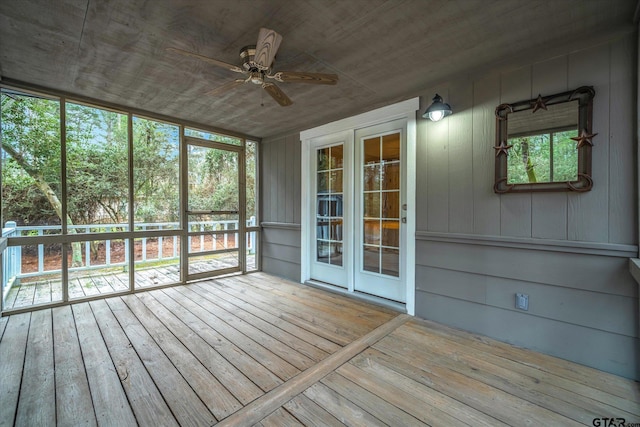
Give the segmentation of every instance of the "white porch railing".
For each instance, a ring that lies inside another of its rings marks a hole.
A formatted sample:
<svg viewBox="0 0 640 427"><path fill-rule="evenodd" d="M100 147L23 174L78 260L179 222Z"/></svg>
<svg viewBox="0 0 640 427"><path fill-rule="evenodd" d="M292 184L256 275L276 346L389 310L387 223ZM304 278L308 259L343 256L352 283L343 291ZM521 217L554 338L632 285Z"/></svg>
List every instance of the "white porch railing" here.
<svg viewBox="0 0 640 427"><path fill-rule="evenodd" d="M27 272L22 272L22 246L10 246L2 253L3 297L15 282L21 278L60 273L62 269L45 269L45 244L37 244L37 269ZM178 235L174 236L146 236L135 240L141 242L141 259L136 259L136 263L165 260L178 259L180 255L178 249ZM221 247L215 232L238 230L238 220L227 221L198 221L189 223L189 232L210 232L213 236L213 250L221 249L228 249L230 235L234 236L233 242L238 242L238 233L217 233L223 236ZM84 252L82 256L82 266L70 267L68 271L77 271L120 266L126 266L129 261L128 239L124 239L125 248L123 261L112 262L112 254L111 241L105 238L105 262L92 265L91 260L91 242L101 239L94 234L92 240L80 241L84 246ZM60 226L18 226L14 221L8 221L2 231L2 237L44 236L60 230ZM75 234L83 234L101 232L109 233L129 231L129 224L93 224L68 226L68 230L75 230ZM133 225L137 231L177 230L179 226L178 222L154 223L137 223ZM249 232L246 241L246 249L249 254L255 254L255 232ZM192 248L193 240L199 241L199 251L205 251L205 235L198 236L188 236L188 247ZM147 249L149 239L157 240L157 249L152 256ZM163 243L164 239L172 239L171 252L166 254L163 250ZM253 227L257 224L255 217L251 217L247 222L247 227Z"/></svg>

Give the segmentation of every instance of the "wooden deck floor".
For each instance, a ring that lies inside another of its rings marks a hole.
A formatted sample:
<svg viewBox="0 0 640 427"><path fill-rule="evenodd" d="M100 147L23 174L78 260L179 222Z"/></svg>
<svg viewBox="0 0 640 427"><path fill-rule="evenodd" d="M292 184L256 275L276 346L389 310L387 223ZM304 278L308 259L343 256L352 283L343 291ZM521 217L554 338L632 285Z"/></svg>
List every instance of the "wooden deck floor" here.
<svg viewBox="0 0 640 427"><path fill-rule="evenodd" d="M231 277L3 317L0 322L0 426L83 425L144 426L193 425L282 426L465 425L592 426L594 417L623 417L628 422L640 422L640 389L638 383L585 367L397 313L392 311L259 273Z"/></svg>
<svg viewBox="0 0 640 427"><path fill-rule="evenodd" d="M129 287L129 272L112 268L104 270L83 270L72 272L69 276L69 298L72 300L127 291ZM9 291L4 302L5 309L21 308L63 300L61 275L50 276L44 275L23 280L19 285L14 285ZM155 287L180 282L179 266L175 264L152 267L135 268L135 289ZM237 266L237 260L233 259L222 258L215 260L210 260L193 263L189 266L191 273L209 272ZM248 270L256 269L252 258L247 266Z"/></svg>

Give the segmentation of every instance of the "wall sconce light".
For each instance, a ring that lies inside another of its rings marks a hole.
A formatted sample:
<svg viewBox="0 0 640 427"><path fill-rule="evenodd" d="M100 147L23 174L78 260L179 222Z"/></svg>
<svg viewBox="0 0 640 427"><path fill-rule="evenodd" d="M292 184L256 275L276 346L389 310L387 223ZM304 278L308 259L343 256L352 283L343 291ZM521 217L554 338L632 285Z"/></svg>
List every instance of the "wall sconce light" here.
<svg viewBox="0 0 640 427"><path fill-rule="evenodd" d="M431 105L425 112L422 116L424 118L428 118L433 121L438 121L449 115L453 114L451 108L448 103L444 103L442 97L437 94L433 97L433 101Z"/></svg>

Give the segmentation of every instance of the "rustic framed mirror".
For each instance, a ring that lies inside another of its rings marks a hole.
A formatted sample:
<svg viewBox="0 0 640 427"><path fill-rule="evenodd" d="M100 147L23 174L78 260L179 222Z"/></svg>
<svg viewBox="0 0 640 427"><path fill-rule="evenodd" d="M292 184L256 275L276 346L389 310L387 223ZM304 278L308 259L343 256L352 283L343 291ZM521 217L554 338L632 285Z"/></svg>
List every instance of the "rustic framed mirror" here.
<svg viewBox="0 0 640 427"><path fill-rule="evenodd" d="M593 138L596 134L592 134L592 115L594 91L593 87L584 86L577 89L549 96L512 103L499 105L496 110L495 176L494 192L498 193L550 191L589 191L593 185L591 170Z"/></svg>

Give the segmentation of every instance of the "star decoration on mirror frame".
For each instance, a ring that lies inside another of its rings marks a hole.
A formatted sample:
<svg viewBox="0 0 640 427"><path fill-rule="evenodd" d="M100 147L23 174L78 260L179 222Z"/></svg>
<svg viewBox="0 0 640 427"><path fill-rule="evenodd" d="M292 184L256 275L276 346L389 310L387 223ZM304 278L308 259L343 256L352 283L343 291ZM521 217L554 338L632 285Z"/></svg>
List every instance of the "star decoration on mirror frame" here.
<svg viewBox="0 0 640 427"><path fill-rule="evenodd" d="M507 141L501 141L500 146L496 146L492 147L496 150L496 152L495 156L497 157L502 153L504 153L507 157L508 155L508 150L514 146L512 145L507 145Z"/></svg>
<svg viewBox="0 0 640 427"><path fill-rule="evenodd" d="M532 113L534 113L540 109L548 110L547 109L547 107L545 103L540 94L539 95L535 102L532 103L533 110Z"/></svg>
<svg viewBox="0 0 640 427"><path fill-rule="evenodd" d="M571 137L572 140L577 141L577 144L576 149L580 149L579 148L586 145L593 146L593 143L592 138L596 136L597 134L598 133L593 134L589 134L585 129L583 129L578 137Z"/></svg>

